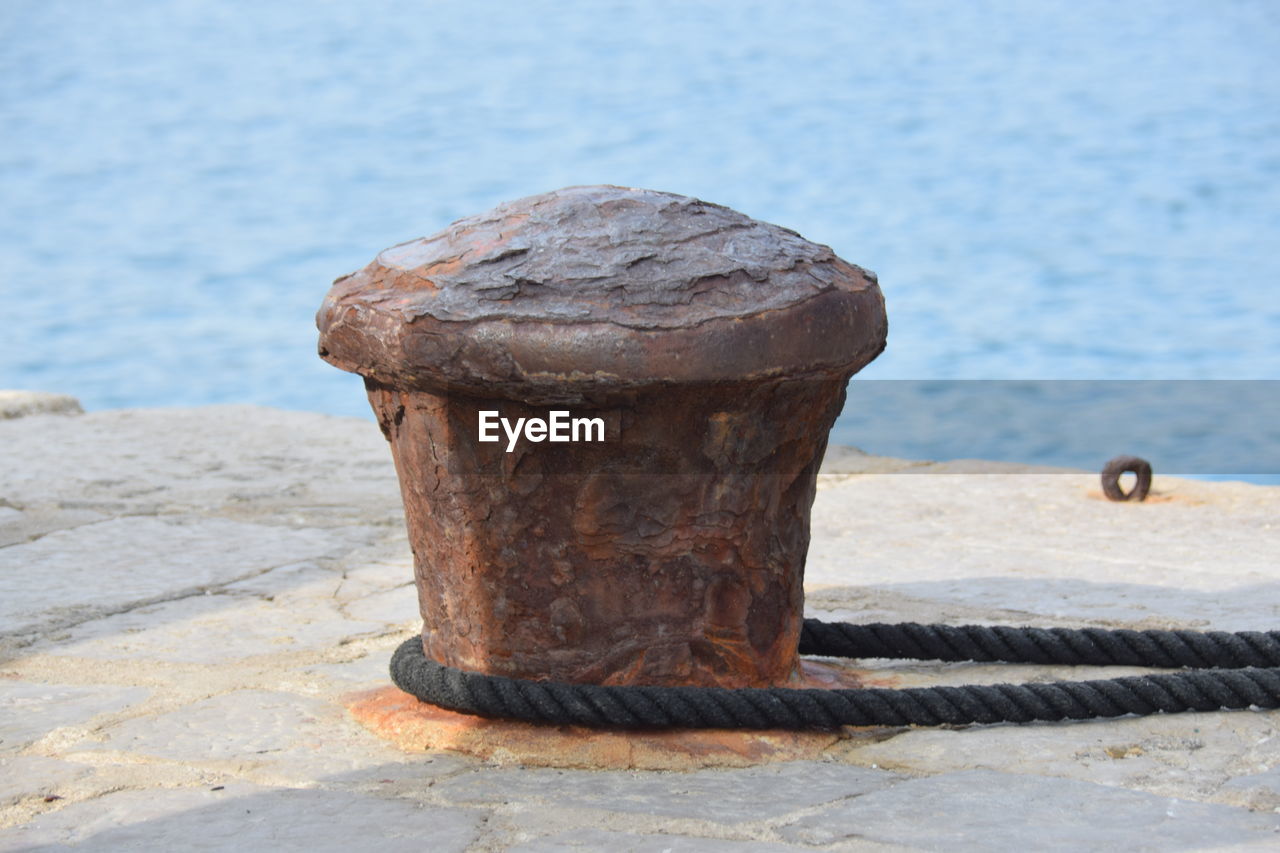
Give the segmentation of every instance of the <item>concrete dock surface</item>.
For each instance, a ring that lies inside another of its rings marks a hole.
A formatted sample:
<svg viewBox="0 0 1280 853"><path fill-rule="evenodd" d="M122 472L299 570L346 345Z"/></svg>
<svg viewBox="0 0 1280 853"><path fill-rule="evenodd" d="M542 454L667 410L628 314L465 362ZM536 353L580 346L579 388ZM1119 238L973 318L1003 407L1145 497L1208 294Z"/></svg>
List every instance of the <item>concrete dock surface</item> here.
<svg viewBox="0 0 1280 853"><path fill-rule="evenodd" d="M1214 712L1079 723L849 730L799 758L666 770L582 766L564 757L412 750L372 732L348 711L352 696L386 686L388 656L420 624L398 487L388 448L372 421L240 406L78 413L72 405L15 405L0 426L0 850L240 849L495 851L1052 850L1280 850L1280 712ZM833 447L820 479L806 577L807 613L831 620L1011 625L1268 630L1280 627L1280 488L1157 477L1150 501L1124 505L1103 500L1096 474L992 464L988 469L887 459ZM907 662L859 662L870 682L900 686L1099 678L1142 670Z"/></svg>

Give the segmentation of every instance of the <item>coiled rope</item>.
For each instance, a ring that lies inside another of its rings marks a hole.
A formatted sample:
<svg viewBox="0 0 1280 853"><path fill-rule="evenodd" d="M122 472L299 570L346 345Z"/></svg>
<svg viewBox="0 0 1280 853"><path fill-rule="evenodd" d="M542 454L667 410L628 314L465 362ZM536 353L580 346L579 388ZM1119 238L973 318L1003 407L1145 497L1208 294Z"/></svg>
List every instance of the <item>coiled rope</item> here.
<svg viewBox="0 0 1280 853"><path fill-rule="evenodd" d="M393 655L390 674L397 687L431 704L469 714L533 722L631 728L734 728L829 729L841 726L959 725L985 723L1075 720L1149 714L1280 707L1280 632L1207 632L926 625L913 623L859 625L808 620L804 624L798 650L803 654L837 657L1075 665L1116 665L1188 669L1184 672L1087 681L904 688L822 689L605 686L514 679L452 669L425 658L419 637L406 640Z"/></svg>

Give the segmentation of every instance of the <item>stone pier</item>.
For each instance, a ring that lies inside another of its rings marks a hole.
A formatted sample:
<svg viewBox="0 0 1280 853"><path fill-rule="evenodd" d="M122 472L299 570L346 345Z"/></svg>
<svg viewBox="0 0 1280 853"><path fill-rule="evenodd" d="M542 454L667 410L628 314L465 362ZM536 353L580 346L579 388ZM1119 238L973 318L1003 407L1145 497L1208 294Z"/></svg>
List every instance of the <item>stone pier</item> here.
<svg viewBox="0 0 1280 853"><path fill-rule="evenodd" d="M469 752L415 749L374 734L348 711L369 691L386 687L390 651L421 627L396 475L374 422L239 406L186 409L52 414L14 404L21 417L0 421L0 850L57 849L246 849L496 851L596 850L661 851L1096 849L1123 850L1276 849L1280 834L1280 712L1223 712L1071 724L845 731L796 748L663 759L662 745L623 739L572 750L554 744L523 752L472 742ZM1139 505L1104 501L1096 473L991 465L989 474L952 474L953 466L881 458L833 447L819 478L805 586L807 615L847 620L1258 630L1280 627L1280 489L1156 476L1151 499ZM879 662L860 666L864 680L889 686L1100 677L1098 669Z"/></svg>

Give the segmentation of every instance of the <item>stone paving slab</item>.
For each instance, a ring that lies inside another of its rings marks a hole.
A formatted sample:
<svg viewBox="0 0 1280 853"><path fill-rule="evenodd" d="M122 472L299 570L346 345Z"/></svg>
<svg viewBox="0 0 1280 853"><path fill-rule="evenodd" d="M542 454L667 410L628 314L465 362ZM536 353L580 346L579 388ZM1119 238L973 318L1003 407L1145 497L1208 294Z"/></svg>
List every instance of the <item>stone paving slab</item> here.
<svg viewBox="0 0 1280 853"><path fill-rule="evenodd" d="M1233 777L1223 784L1223 797L1229 797L1236 804L1261 811L1269 811L1280 813L1280 765L1251 775Z"/></svg>
<svg viewBox="0 0 1280 853"><path fill-rule="evenodd" d="M454 777L439 784L438 793L449 801L468 804L523 803L531 806L585 808L616 812L632 812L671 818L737 824L772 820L802 810L878 790L904 779L899 774L844 765L813 762L795 762L749 768L732 773L717 769L680 773L651 772L637 773L601 771L588 774L572 771L544 769L490 770Z"/></svg>
<svg viewBox="0 0 1280 853"><path fill-rule="evenodd" d="M963 729L913 729L886 740L841 750L844 760L913 775L979 769L997 770L1032 775L1051 767L1054 776L1172 796L1248 807L1258 781L1244 790L1228 783L1252 777L1255 770L1276 764L1277 719L1274 714L1223 712L1188 716L1178 715L1073 723L1070 736L1064 736L1061 724L1038 723L1021 726L976 726Z"/></svg>
<svg viewBox="0 0 1280 853"><path fill-rule="evenodd" d="M818 758L742 768L670 772L536 768L445 753L405 753L370 733L343 711L353 691L385 685L389 653L418 627L412 569L390 454L372 422L238 406L23 417L0 422L0 849L283 849L582 850L1195 849L1280 848L1280 712L1223 712L1069 724L863 731L833 741ZM1280 489L1156 477L1154 502L1124 506L1099 500L1095 475L991 465L987 474L955 473L954 466L878 458L835 447L820 479L806 589L810 613L867 621L1270 629L1280 624ZM864 678L893 686L1098 677L1099 669L863 661Z"/></svg>
<svg viewBox="0 0 1280 853"><path fill-rule="evenodd" d="M592 829L556 834L512 845L507 849L513 853L555 853L559 851L625 851L629 853L794 853L808 848L794 845L768 842L734 841L668 834L648 836Z"/></svg>
<svg viewBox="0 0 1280 853"><path fill-rule="evenodd" d="M29 633L38 626L59 627L149 603L201 593L279 566L349 548L369 536L367 529L293 529L214 518L176 517L124 517L52 532L36 540L0 549L0 633ZM31 574L40 578L40 583L31 583Z"/></svg>
<svg viewBox="0 0 1280 853"><path fill-rule="evenodd" d="M275 595L257 595L236 584L200 595L144 606L86 622L58 633L58 642L48 653L64 657L107 659L120 658L213 663L297 650L329 647L362 635L384 635L391 619L367 619L352 614L337 595L343 580L339 573L315 569L317 580L312 584L301 579L311 566L304 564L279 568L276 584L290 583ZM405 588L395 598L401 616L417 607L412 589Z"/></svg>
<svg viewBox="0 0 1280 853"><path fill-rule="evenodd" d="M54 731L65 728L88 725L95 719L143 702L152 692L144 687L111 685L78 686L12 678L0 680L0 752L6 753L22 749Z"/></svg>
<svg viewBox="0 0 1280 853"><path fill-rule="evenodd" d="M190 513L308 527L344 526L356 519L373 519L392 528L403 523L398 489L386 486L395 482L394 467L379 431L369 421L245 406L212 406L193 409L115 410L74 417L38 415L1 423L0 444L4 449L4 500L27 511L51 505L65 509L87 509L121 515Z"/></svg>
<svg viewBox="0 0 1280 853"><path fill-rule="evenodd" d="M1280 817L1074 781L985 770L968 770L912 780L849 800L783 828L780 835L790 840L820 845L849 838L890 841L914 847L963 851L1034 849L1039 850L1192 850L1254 841L1280 843Z"/></svg>
<svg viewBox="0 0 1280 853"><path fill-rule="evenodd" d="M44 798L58 795L58 791L67 789L74 783L93 772L91 768L82 764L43 757L38 755L11 755L0 755L0 803L9 803L24 798Z"/></svg>
<svg viewBox="0 0 1280 853"><path fill-rule="evenodd" d="M0 850L33 851L76 849L100 851L127 850L280 850L346 852L361 849L410 853L466 851L479 834L485 814L468 810L426 806L410 800L304 788L264 788L240 783L201 789L120 792L61 809L30 822L0 838Z"/></svg>

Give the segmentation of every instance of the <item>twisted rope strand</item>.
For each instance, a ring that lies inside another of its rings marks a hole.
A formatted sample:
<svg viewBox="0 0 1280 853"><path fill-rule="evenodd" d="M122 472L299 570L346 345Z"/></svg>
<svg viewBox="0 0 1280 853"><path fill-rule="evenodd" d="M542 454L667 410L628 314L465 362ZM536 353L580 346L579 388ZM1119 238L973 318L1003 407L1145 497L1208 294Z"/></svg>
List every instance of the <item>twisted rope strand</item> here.
<svg viewBox="0 0 1280 853"><path fill-rule="evenodd" d="M1169 668L1228 668L1280 666L1280 631L1235 633L1174 630L1084 629L930 625L915 623L883 624L829 623L807 618L802 626L799 653L823 656L1075 665L1121 665Z"/></svg>

